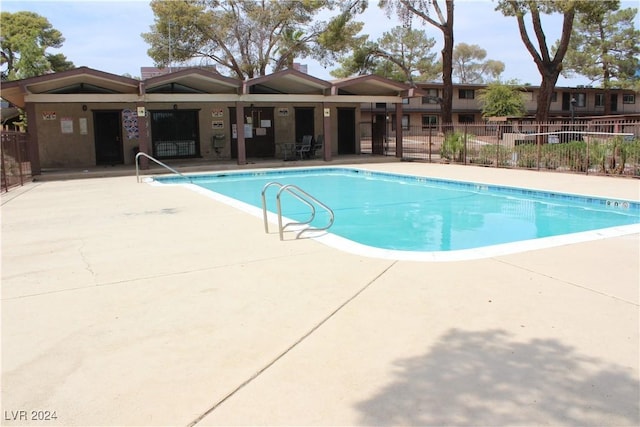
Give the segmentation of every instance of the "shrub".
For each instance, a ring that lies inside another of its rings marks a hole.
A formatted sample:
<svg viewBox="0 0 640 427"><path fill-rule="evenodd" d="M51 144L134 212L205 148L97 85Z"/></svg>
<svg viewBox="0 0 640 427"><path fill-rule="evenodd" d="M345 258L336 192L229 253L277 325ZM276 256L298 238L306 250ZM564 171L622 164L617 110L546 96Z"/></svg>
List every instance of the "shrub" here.
<svg viewBox="0 0 640 427"><path fill-rule="evenodd" d="M446 135L441 148L441 157L451 161L458 162L462 162L463 160L465 139L465 134L457 131L456 132L450 133ZM467 135L467 137L472 137L471 135Z"/></svg>

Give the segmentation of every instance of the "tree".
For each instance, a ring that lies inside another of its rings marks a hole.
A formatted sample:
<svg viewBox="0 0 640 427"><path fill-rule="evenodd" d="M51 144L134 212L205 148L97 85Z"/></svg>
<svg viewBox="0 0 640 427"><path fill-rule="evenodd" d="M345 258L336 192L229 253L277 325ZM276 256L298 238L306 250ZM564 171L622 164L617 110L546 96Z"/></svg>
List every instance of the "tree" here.
<svg viewBox="0 0 640 427"><path fill-rule="evenodd" d="M521 39L531 55L542 78L537 99L536 121L546 121L549 115L551 99L558 78L562 70L562 64L567 51L573 28L575 15L578 13L592 16L604 9L616 10L619 6L619 0L586 1L576 0L499 0L496 10L500 10L505 16L516 16ZM563 14L563 21L561 33L561 37L556 46L555 54L551 55L542 26L541 14L551 14L558 13ZM529 35L525 22L525 17L528 13L531 18L531 22L539 50L537 50Z"/></svg>
<svg viewBox="0 0 640 427"><path fill-rule="evenodd" d="M32 12L21 11L16 13L2 12L0 18L0 37L1 55L0 64L5 67L4 74L8 80L22 79L36 76L51 72L63 71L74 68L73 63L67 60L63 54L50 54L45 51L49 48L60 48L64 41L61 32L53 28L46 18Z"/></svg>
<svg viewBox="0 0 640 427"><path fill-rule="evenodd" d="M523 97L523 89L515 79L504 83L497 81L488 84L485 88L480 90L478 99L482 107L482 114L483 118L508 116L513 117L520 117L524 115L526 111L525 104Z"/></svg>
<svg viewBox="0 0 640 427"><path fill-rule="evenodd" d="M442 109L442 119L443 123L452 123L452 103L453 99L452 62L454 42L454 34L453 30L454 22L454 0L444 0L446 16L443 12L440 6L439 0L379 0L378 6L386 9L388 13L395 11L399 17L409 24L413 16L417 16L425 22L439 29L443 35L444 45L442 51L442 76L443 84ZM437 19L432 18L430 14L431 7L436 12Z"/></svg>
<svg viewBox="0 0 640 427"><path fill-rule="evenodd" d="M434 79L440 74L436 62L436 54L429 51L435 46L435 39L427 37L424 31L399 26L386 33L376 42L362 41L354 51L352 55L341 60L341 68L330 72L335 77L346 77L356 74L365 74L370 73L413 85L416 79L421 81Z"/></svg>
<svg viewBox="0 0 640 427"><path fill-rule="evenodd" d="M640 42L640 31L636 30L634 25L637 9L629 8L617 11L603 10L603 14L585 15L579 16L574 27L564 64L563 76L570 77L575 73L585 76L593 82L599 82L605 90L604 114L609 114L611 109L610 95L608 89L614 87L633 87L634 75L639 68Z"/></svg>
<svg viewBox="0 0 640 427"><path fill-rule="evenodd" d="M155 23L151 28L151 32L142 34L145 41L151 45L148 54L160 66L170 65L174 61L186 61L198 58L210 61L229 74L241 79L251 78L291 67L295 58L312 57L327 65L351 47L355 36L362 29L362 23L353 22L353 17L364 9L367 0L350 0L346 2L334 0L303 0L291 1L269 0L254 1L238 0L194 0L174 1L152 0L151 6L155 16ZM313 18L320 13L333 10L338 3L341 7L340 13L327 22L321 21L314 22Z"/></svg>
<svg viewBox="0 0 640 427"><path fill-rule="evenodd" d="M464 43L459 43L454 47L453 56L453 73L458 79L459 83L483 83L488 80L497 80L499 76L504 70L505 66L503 62L494 60L484 60L486 56L486 51L477 45L471 45Z"/></svg>

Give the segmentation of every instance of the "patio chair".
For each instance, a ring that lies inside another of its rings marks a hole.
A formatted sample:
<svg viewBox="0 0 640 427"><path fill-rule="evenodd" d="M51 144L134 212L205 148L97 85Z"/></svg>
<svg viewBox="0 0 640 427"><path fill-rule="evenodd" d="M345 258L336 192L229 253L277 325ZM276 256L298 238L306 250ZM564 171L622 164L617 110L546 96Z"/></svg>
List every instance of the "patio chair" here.
<svg viewBox="0 0 640 427"><path fill-rule="evenodd" d="M295 150L296 155L301 159L310 157L313 137L312 135L304 135L300 143L296 143Z"/></svg>
<svg viewBox="0 0 640 427"><path fill-rule="evenodd" d="M312 150L312 158L316 158L318 154L318 152L322 153L323 150L324 136L325 135L322 134L318 135L313 145Z"/></svg>

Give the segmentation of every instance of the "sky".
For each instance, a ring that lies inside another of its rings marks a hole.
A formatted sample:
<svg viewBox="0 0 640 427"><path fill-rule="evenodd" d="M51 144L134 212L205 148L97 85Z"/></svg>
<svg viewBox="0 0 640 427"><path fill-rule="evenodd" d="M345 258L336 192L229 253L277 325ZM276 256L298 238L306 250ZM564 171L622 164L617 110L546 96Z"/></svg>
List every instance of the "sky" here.
<svg viewBox="0 0 640 427"><path fill-rule="evenodd" d="M45 1L23 0L1 0L0 10L13 13L28 10L47 18L54 28L62 32L65 41L61 49L48 49L49 53L62 53L77 66L84 66L119 75L140 76L140 67L155 65L147 53L149 47L141 37L141 33L149 32L154 22L154 16L148 0L53 0ZM505 70L501 76L502 80L514 79L523 84L539 85L541 80L532 58L524 46L519 34L515 17L506 17L494 10L496 2L489 0L455 0L454 44L463 43L478 45L487 51L487 58L504 62ZM369 35L371 39L376 39L400 23L396 19L387 17L384 11L377 7L377 0L370 0L368 10L358 18L365 26L362 33ZM562 24L560 15L543 16L543 28L550 45L559 38ZM308 65L309 74L322 79L333 80L329 72L339 66L325 68L308 58L295 61ZM439 52L442 48L442 33L431 25L422 25L415 20L412 27L425 30L428 37L434 38L437 43L432 52ZM588 80L581 77L566 79L561 76L556 86L573 86L589 84ZM637 7L637 1L623 1L622 8Z"/></svg>

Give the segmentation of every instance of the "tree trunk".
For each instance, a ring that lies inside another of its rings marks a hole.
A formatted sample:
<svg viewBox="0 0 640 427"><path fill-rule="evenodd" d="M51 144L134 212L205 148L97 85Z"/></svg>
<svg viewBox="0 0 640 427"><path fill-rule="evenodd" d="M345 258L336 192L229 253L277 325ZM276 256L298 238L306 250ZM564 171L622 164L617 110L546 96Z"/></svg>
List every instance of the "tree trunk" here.
<svg viewBox="0 0 640 427"><path fill-rule="evenodd" d="M453 67L453 58L454 36L453 32L454 24L454 5L453 0L446 0L447 15L447 19L446 23L442 23L440 27L443 33L444 45L442 52L443 68L443 81L442 122L448 124L453 122L452 112L453 94L453 83L452 79Z"/></svg>
<svg viewBox="0 0 640 427"><path fill-rule="evenodd" d="M550 109L551 98L560 73L560 71L551 72L547 70L542 75L542 81L540 85L540 89L538 93L537 99L536 122L543 122L548 120Z"/></svg>

